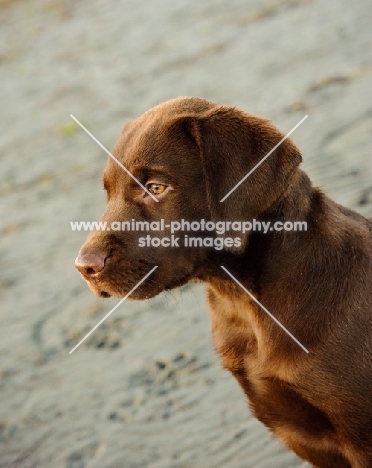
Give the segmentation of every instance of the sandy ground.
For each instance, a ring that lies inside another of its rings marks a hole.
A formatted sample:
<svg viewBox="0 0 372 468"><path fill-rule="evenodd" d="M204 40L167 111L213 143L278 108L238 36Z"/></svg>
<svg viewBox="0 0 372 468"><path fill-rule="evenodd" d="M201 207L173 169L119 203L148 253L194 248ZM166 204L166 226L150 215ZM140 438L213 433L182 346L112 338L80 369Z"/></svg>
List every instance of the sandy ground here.
<svg viewBox="0 0 372 468"><path fill-rule="evenodd" d="M332 198L365 214L372 215L371 98L372 53L371 0L292 0L122 1L0 0L0 76L1 96L0 125L1 267L0 276L0 468L119 468L145 467L154 468L303 468L308 466L283 447L249 412L245 398L232 377L221 366L213 351L203 287L192 285L145 302L126 302L82 345L70 356L69 351L118 301L95 299L75 270L72 262L87 233L71 231L69 221L98 219L106 202L100 179L107 155L68 117L71 112L87 126L106 147L112 147L124 122L159 102L180 95L197 95L268 117L286 133L306 114L310 116L292 136L304 155L304 167Z"/></svg>

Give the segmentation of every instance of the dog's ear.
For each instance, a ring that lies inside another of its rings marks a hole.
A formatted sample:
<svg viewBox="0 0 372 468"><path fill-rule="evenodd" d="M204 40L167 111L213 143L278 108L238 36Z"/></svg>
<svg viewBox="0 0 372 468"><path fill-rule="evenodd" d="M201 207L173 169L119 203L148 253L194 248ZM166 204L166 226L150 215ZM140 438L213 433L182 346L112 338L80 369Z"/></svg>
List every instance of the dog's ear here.
<svg viewBox="0 0 372 468"><path fill-rule="evenodd" d="M270 121L253 115L247 114L234 108L222 106L217 107L202 114L184 119L183 127L188 136L197 146L199 150L206 186L207 199L212 221L249 221L260 218L282 195L290 183L291 176L302 160L301 154L293 142L287 139L234 190L225 200L221 201L281 140L284 136ZM248 234L231 232L224 235L241 236L241 247L234 251L243 251L247 243Z"/></svg>

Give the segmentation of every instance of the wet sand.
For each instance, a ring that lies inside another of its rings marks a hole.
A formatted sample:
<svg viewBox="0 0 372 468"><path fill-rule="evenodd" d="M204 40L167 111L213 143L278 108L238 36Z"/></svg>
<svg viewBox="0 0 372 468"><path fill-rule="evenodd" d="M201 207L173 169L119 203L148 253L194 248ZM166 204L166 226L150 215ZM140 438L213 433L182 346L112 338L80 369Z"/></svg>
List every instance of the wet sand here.
<svg viewBox="0 0 372 468"><path fill-rule="evenodd" d="M70 221L99 219L106 201L100 180L107 156L69 117L72 112L108 149L114 145L123 123L162 101L181 95L200 96L270 118L286 134L306 113L310 117L291 135L303 153L305 170L334 200L372 217L371 96L372 56L371 8L369 0L307 1L148 1L0 1L0 73L1 95L0 126L1 265L0 280L1 309L0 318L0 468L119 468L303 468L308 467L271 436L250 414L245 398L234 379L222 368L213 349L203 287L191 285L144 302L127 301L70 356L69 351L115 304L118 299L100 300L92 295L74 267L75 256L87 233L70 231Z"/></svg>

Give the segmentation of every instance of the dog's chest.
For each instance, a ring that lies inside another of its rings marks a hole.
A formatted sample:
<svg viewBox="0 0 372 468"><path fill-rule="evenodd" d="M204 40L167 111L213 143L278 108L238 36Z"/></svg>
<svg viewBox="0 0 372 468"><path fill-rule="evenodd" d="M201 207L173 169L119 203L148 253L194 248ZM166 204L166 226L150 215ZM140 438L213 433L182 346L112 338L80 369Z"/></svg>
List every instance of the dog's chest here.
<svg viewBox="0 0 372 468"><path fill-rule="evenodd" d="M278 351L278 344L275 339L276 333L275 326L255 302L247 296L226 296L217 293L211 288L207 290L208 303L211 315L212 325L212 331L215 348L220 356L223 366L233 374L243 388L251 403L255 400L260 400L262 395L269 396L274 399L279 394L288 393L288 389L298 381L300 369L293 355Z"/></svg>
<svg viewBox="0 0 372 468"><path fill-rule="evenodd" d="M215 347L221 358L224 366L233 373L246 374L249 369L253 366L257 367L263 356L268 345L268 340L262 323L259 318L259 313L258 306L248 297L233 296L228 297L215 293L213 289L208 289L207 292L208 303L212 321L212 330ZM258 349L260 349L260 360L258 357Z"/></svg>
<svg viewBox="0 0 372 468"><path fill-rule="evenodd" d="M289 445L300 439L303 445L310 439L312 446L321 445L326 441L332 445L334 437L333 429L323 413L304 399L293 384L298 380L298 370L296 365L283 358L279 358L280 353L274 347L268 331L264 327L268 323L262 322L260 314L264 313L254 304L245 298L225 298L208 289L208 300L212 321L212 329L215 346L225 368L231 372L238 381L248 398L253 412L257 418L267 426Z"/></svg>

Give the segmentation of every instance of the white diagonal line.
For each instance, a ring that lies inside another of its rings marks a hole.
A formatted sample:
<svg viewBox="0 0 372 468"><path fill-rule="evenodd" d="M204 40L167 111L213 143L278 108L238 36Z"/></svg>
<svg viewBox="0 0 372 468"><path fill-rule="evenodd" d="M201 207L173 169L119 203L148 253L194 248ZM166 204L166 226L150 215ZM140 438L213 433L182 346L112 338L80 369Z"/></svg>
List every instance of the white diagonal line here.
<svg viewBox="0 0 372 468"><path fill-rule="evenodd" d="M250 292L223 266L220 267L240 286L251 298L254 301L282 328L306 353L310 353L309 352L296 338L282 325L280 321L267 310Z"/></svg>
<svg viewBox="0 0 372 468"><path fill-rule="evenodd" d="M224 202L238 186L242 184L260 165L279 147L294 131L298 126L302 124L302 123L308 116L309 115L304 115L306 116L302 118L300 122L296 124L288 134L271 150L267 153L265 157L256 164L238 183L220 200L220 202Z"/></svg>
<svg viewBox="0 0 372 468"><path fill-rule="evenodd" d="M107 154L126 172L141 188L157 202L159 202L159 201L135 176L107 149L104 146L80 121L71 114L70 113L70 117L89 135Z"/></svg>
<svg viewBox="0 0 372 468"><path fill-rule="evenodd" d="M71 354L98 328L116 309L139 287L142 282L146 280L147 276L148 278L158 266L155 266L152 270L145 275L127 295L123 298L112 308L110 312L105 315L93 328L90 332L88 332L84 338L70 351L69 350L69 354Z"/></svg>

